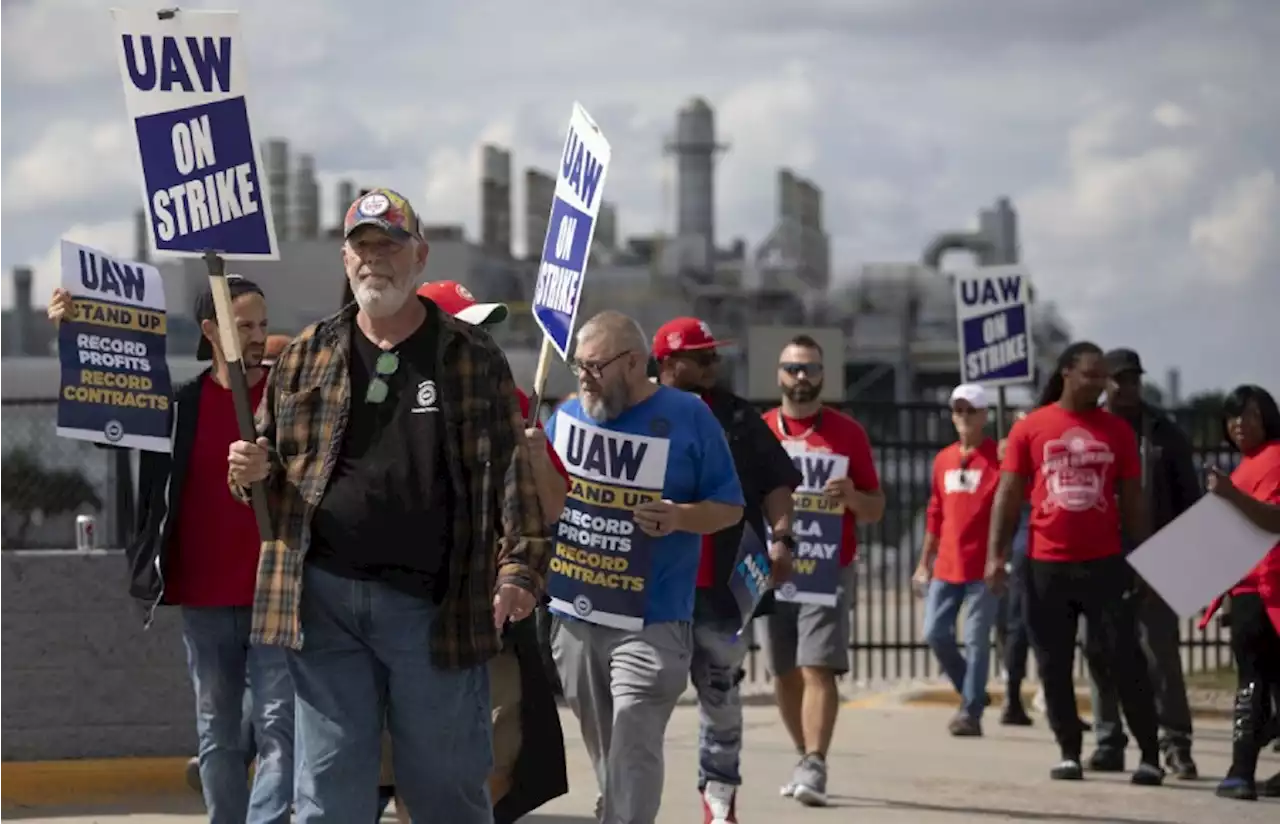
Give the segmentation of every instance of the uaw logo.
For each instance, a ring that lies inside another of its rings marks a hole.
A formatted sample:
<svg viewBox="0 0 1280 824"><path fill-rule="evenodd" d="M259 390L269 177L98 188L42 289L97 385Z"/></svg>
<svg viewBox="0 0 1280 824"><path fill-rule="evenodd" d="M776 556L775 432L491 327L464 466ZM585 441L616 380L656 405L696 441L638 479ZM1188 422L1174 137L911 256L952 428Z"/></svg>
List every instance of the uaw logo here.
<svg viewBox="0 0 1280 824"><path fill-rule="evenodd" d="M120 441L124 435L124 428L121 422L117 420L109 420L104 427L104 435L109 443L115 443Z"/></svg>
<svg viewBox="0 0 1280 824"><path fill-rule="evenodd" d="M1060 438L1046 442L1043 448L1043 460L1041 470L1045 478L1047 494L1044 505L1046 511L1056 508L1072 512L1082 512L1094 508L1105 512L1108 507L1107 495L1103 494L1107 472L1116 459L1108 444L1095 438L1089 431L1078 427L1067 430Z"/></svg>
<svg viewBox="0 0 1280 824"><path fill-rule="evenodd" d="M580 594L574 599L573 604L574 611L580 616L585 618L586 616L590 615L593 610L593 605L589 597L584 594Z"/></svg>
<svg viewBox="0 0 1280 824"><path fill-rule="evenodd" d="M788 581L780 585L778 592L782 598L787 600L792 599L797 595L798 591L797 585L794 582Z"/></svg>

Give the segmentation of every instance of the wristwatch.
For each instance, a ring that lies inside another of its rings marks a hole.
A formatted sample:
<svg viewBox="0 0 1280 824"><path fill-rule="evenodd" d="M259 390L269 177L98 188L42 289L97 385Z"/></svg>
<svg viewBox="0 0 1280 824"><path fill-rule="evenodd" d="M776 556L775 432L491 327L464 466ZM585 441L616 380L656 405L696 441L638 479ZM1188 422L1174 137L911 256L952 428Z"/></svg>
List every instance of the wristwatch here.
<svg viewBox="0 0 1280 824"><path fill-rule="evenodd" d="M773 541L782 544L792 551L796 550L797 543L793 535L789 534L773 535Z"/></svg>

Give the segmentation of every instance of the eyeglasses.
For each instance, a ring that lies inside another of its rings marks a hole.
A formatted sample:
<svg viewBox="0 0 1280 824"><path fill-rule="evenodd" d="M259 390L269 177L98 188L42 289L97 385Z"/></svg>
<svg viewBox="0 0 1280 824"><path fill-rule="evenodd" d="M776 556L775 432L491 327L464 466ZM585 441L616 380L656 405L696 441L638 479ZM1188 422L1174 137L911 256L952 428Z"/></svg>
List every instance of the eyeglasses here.
<svg viewBox="0 0 1280 824"><path fill-rule="evenodd" d="M802 373L812 377L817 377L823 375L823 365L820 363L801 363L785 362L779 364L779 369L792 376L796 376Z"/></svg>
<svg viewBox="0 0 1280 824"><path fill-rule="evenodd" d="M606 368L626 355L630 354L632 350L625 350L606 360L598 362L587 362L574 359L569 365L576 376L580 377L586 374L598 381L603 379L603 372Z"/></svg>
<svg viewBox="0 0 1280 824"><path fill-rule="evenodd" d="M375 362L375 375L371 378L366 392L365 401L372 404L379 404L385 401L388 396L390 387L387 379L396 373L400 364L400 359L396 353L387 351L380 354Z"/></svg>

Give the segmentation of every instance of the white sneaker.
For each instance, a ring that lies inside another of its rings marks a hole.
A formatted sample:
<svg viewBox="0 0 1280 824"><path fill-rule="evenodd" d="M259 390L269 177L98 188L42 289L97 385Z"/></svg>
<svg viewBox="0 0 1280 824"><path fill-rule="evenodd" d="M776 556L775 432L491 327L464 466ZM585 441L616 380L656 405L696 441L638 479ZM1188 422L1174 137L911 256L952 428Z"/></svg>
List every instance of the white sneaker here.
<svg viewBox="0 0 1280 824"><path fill-rule="evenodd" d="M736 786L709 780L702 793L702 797L704 809L704 820L710 824L737 824L735 809Z"/></svg>
<svg viewBox="0 0 1280 824"><path fill-rule="evenodd" d="M1046 711L1046 701L1043 686L1040 686L1035 695L1032 702L1032 709L1043 715Z"/></svg>

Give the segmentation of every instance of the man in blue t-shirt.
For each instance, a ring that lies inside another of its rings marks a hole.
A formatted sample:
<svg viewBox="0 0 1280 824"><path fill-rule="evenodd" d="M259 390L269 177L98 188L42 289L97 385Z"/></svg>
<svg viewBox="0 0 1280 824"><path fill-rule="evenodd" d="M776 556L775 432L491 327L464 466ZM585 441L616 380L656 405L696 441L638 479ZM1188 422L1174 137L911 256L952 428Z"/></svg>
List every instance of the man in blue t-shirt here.
<svg viewBox="0 0 1280 824"><path fill-rule="evenodd" d="M706 405L695 395L651 383L646 376L648 341L637 323L624 314L608 310L590 319L579 329L572 367L579 380L579 396L561 405L545 428L571 479L571 490L554 537L557 544L546 589L556 618L551 647L568 703L577 718L600 785L599 814L604 821L653 822L659 810L663 783L663 741L668 720L688 681L692 648L691 626L702 535L718 532L741 520L745 501L723 430Z"/></svg>

